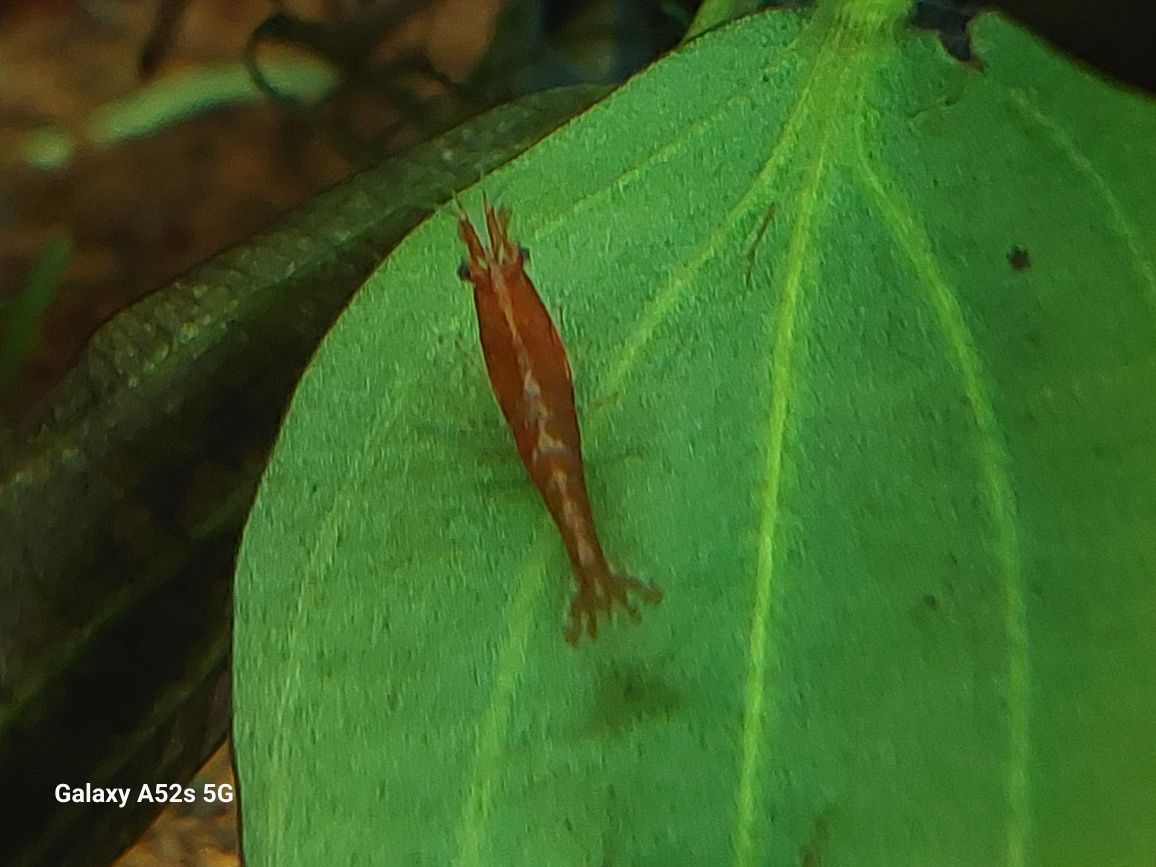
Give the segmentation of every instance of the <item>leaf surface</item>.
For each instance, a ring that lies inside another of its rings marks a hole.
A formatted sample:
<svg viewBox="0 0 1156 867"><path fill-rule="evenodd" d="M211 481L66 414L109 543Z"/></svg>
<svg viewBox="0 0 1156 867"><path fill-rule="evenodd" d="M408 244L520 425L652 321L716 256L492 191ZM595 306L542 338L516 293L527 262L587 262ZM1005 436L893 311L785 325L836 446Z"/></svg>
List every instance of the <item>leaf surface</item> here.
<svg viewBox="0 0 1156 867"><path fill-rule="evenodd" d="M973 43L982 71L947 58L935 38L824 11L762 14L703 35L483 182L489 198L513 208L512 234L534 253L529 269L571 353L594 511L611 560L664 589L665 601L572 651L560 633L571 584L562 543L520 466L487 384L470 295L453 273L462 254L448 209L421 225L375 273L321 348L300 386L246 532L237 586L236 735L248 864L549 865L1145 865L1155 848L1156 713L1156 402L1156 109L1075 69L996 16L977 21Z"/></svg>

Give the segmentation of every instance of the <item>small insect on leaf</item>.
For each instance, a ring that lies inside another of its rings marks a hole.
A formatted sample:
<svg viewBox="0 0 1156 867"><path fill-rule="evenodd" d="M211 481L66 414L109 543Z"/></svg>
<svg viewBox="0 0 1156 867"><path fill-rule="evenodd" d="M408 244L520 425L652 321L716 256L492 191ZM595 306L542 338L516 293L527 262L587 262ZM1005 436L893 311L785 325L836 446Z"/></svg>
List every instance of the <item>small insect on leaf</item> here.
<svg viewBox="0 0 1156 867"><path fill-rule="evenodd" d="M523 266L530 258L527 250L514 244L509 237L510 210L493 208L487 200L484 207L489 246L485 245L460 205L459 234L469 253L458 274L473 285L480 339L489 379L498 404L512 431L519 456L557 526L570 559L577 588L570 605L565 639L575 645L584 631L593 639L597 634L599 614L609 615L616 603L634 620L641 619L632 595L652 604L661 600L661 591L652 584L610 571L595 526L585 478L571 370L560 335Z"/></svg>
<svg viewBox="0 0 1156 867"><path fill-rule="evenodd" d="M765 212L754 238L747 251L746 258L746 279L749 284L752 273L758 248L771 225L775 217L777 208L776 203L772 202Z"/></svg>

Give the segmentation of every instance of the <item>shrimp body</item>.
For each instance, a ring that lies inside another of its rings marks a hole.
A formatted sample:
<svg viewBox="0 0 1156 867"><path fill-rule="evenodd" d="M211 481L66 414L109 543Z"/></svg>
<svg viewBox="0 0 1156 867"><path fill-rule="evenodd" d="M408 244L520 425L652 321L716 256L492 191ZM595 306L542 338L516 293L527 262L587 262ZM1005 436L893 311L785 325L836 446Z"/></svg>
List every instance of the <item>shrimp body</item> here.
<svg viewBox="0 0 1156 867"><path fill-rule="evenodd" d="M459 234L470 254L459 275L472 283L482 348L489 379L501 410L513 432L517 451L561 534L572 567L577 589L571 602L565 638L574 645L584 631L595 638L599 612L608 614L616 602L635 620L641 617L630 595L634 593L647 602L659 602L662 593L653 585L611 572L595 529L584 473L571 370L560 335L524 268L528 253L512 243L508 235L509 211L484 204L490 247L485 247L466 214L460 214Z"/></svg>

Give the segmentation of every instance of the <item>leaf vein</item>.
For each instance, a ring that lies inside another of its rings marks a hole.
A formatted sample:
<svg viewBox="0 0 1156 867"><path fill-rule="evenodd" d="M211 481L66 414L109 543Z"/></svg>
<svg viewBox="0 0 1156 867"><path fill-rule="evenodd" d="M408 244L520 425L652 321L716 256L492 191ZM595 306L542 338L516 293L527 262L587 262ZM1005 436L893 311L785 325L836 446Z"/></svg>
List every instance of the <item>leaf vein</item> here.
<svg viewBox="0 0 1156 867"><path fill-rule="evenodd" d="M761 488L762 501L754 582L755 594L749 631L740 738L740 763L733 842L735 867L750 867L759 862L754 841L754 827L759 797L757 777L764 750L763 733L772 726L765 707L767 679L774 650L771 646L775 579L774 565L782 481L784 447L795 375L795 344L803 326L802 277L814 244L813 221L819 206L824 170L835 124L846 104L847 83L853 78L838 61L839 31L835 31L825 39L814 62L815 75L807 82L818 91L831 94L813 138L819 145L810 157L785 258L785 271L770 363L771 398L767 452Z"/></svg>
<svg viewBox="0 0 1156 867"><path fill-rule="evenodd" d="M978 435L978 457L983 477L983 488L992 525L1002 598L1003 626L1007 643L1008 762L1005 783L1009 812L1006 834L1006 862L1009 867L1024 867L1030 823L1030 797L1027 769L1030 753L1030 653L1020 547L1015 504L1008 467L1010 462L992 403L985 386L982 362L956 295L935 259L930 241L896 193L897 183L883 179L867 158L862 135L857 142L858 169L867 190L877 202L885 224L915 270L951 352Z"/></svg>
<svg viewBox="0 0 1156 867"><path fill-rule="evenodd" d="M1025 117L1045 130L1074 168L1089 180L1103 200L1111 220L1127 248L1137 275L1142 283L1144 296L1149 306L1156 312L1156 268L1150 252L1140 240L1140 233L1127 217L1120 201L1105 179L1071 137L1060 125L1033 104L1021 89L1008 87L1007 94L1014 105L1022 112Z"/></svg>

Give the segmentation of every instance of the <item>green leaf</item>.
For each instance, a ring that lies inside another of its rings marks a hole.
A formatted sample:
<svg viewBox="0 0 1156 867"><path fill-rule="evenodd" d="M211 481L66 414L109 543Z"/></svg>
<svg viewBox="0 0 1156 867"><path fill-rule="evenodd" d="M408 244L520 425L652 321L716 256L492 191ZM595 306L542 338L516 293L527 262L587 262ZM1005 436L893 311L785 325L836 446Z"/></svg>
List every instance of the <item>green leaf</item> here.
<svg viewBox="0 0 1156 867"><path fill-rule="evenodd" d="M571 584L562 544L519 464L486 381L469 291L453 275L462 254L449 210L422 224L381 266L325 341L300 385L246 531L237 585L236 736L248 863L448 865L1009 865L1147 865L1155 848L1156 744L1156 401L1156 108L1073 67L1000 18L986 15L974 27L975 68L953 62L933 38L843 10L758 15L703 35L483 182L489 197L513 208L513 236L534 252L529 269L571 352L594 510L611 560L664 589L666 600L571 650L560 633ZM462 196L476 218L480 195Z"/></svg>
<svg viewBox="0 0 1156 867"><path fill-rule="evenodd" d="M72 240L64 233L53 236L48 242L33 267L23 291L14 298L0 306L0 394L10 385L39 336L40 321L51 305L64 272L72 255Z"/></svg>

